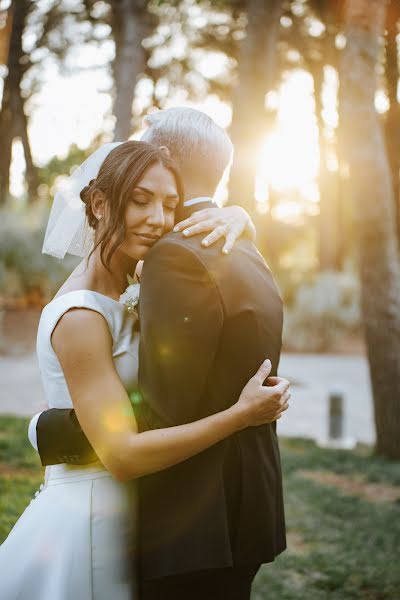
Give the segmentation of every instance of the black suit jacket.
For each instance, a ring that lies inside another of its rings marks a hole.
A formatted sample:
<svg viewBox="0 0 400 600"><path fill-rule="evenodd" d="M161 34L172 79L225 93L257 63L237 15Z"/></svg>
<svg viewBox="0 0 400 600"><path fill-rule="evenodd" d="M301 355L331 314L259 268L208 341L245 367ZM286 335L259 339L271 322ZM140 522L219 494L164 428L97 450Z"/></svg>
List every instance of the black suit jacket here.
<svg viewBox="0 0 400 600"><path fill-rule="evenodd" d="M142 276L140 308L141 336L139 367L139 379L143 402L138 418L141 429L156 428L191 422L227 408L237 400L244 386L265 358L270 358L276 374L281 349L282 303L274 281L262 257L250 241L240 240L230 255L223 256L220 245L203 250L197 238L184 239L178 234L168 234L148 254ZM144 477L139 482L141 509L139 523L142 572L147 579L176 573L270 561L286 547L281 472L276 426L272 424L242 431L185 462L159 473Z"/></svg>
<svg viewBox="0 0 400 600"><path fill-rule="evenodd" d="M282 319L282 303L272 276L262 257L249 240L240 240L230 255L222 255L220 244L203 250L199 237L184 239L181 235L171 233L160 240L148 253L142 275L140 306L141 333L139 375L142 402L137 409L137 419L141 430L191 422L224 409L236 402L244 386L265 358L271 358L274 374L277 370L281 347ZM139 526L141 569L143 578L157 578L174 574L235 565L269 562L286 548L280 457L275 423L244 430L187 461L161 472L141 478L139 482L140 507ZM47 411L39 420L37 429L39 449L43 460L48 464L66 456L80 456L83 461L93 459L84 437L71 411ZM64 441L61 449L55 433L61 429Z"/></svg>

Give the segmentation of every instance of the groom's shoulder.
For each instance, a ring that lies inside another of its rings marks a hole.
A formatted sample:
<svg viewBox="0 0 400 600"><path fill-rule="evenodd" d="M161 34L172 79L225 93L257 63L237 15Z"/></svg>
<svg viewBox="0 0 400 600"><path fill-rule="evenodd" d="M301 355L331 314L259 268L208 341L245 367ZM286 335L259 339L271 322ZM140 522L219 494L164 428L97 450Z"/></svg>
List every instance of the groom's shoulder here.
<svg viewBox="0 0 400 600"><path fill-rule="evenodd" d="M238 239L228 256L221 252L225 241L221 240L209 247L203 247L201 244L204 234L186 239L181 233L171 232L159 240L151 249L146 256L142 280L145 285L144 273L152 274L157 280L159 275L165 277L167 281L174 280L175 274L191 274L186 281L209 282L210 278L223 294L233 291L233 302L239 288L244 293L256 295L261 289L265 298L279 297L279 292L273 276L261 254L249 239Z"/></svg>
<svg viewBox="0 0 400 600"><path fill-rule="evenodd" d="M146 263L152 262L160 259L161 258L168 258L177 255L183 256L188 255L197 255L199 249L201 250L200 240L203 238L197 239L197 243L193 243L193 238L186 238L180 233L170 232L163 236L148 252L146 256Z"/></svg>
<svg viewBox="0 0 400 600"><path fill-rule="evenodd" d="M222 253L222 240L218 241L211 246L207 248L201 245L201 241L205 238L205 233L187 238L183 236L181 232L170 232L163 236L152 248L148 253L146 257L146 261L153 258L170 254L180 253L183 255L194 255L203 262L217 259Z"/></svg>
<svg viewBox="0 0 400 600"><path fill-rule="evenodd" d="M199 251L201 248L200 242L202 238L196 243L193 243L193 238L186 239L181 233L170 232L162 237L147 253L145 259L146 272L150 269L157 271L164 269L170 270L179 265L179 270L183 271L195 269L202 269L206 267L201 259Z"/></svg>
<svg viewBox="0 0 400 600"><path fill-rule="evenodd" d="M158 261L160 258L179 257L183 259L192 260L203 264L205 268L223 270L237 270L243 268L251 268L251 266L267 270L268 268L263 257L253 243L249 240L245 238L237 240L229 255L223 254L222 250L225 240L223 239L219 240L211 246L207 247L202 246L201 242L204 238L206 234L185 238L179 231L178 233L170 232L161 238L148 253L146 257L146 262Z"/></svg>

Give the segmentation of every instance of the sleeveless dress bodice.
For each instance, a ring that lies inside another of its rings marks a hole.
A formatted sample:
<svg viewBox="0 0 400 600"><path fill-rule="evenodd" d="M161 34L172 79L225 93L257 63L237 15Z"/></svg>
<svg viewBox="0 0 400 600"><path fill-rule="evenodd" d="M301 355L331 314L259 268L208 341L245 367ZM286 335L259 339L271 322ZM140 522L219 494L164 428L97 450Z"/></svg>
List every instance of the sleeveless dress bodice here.
<svg viewBox="0 0 400 600"><path fill-rule="evenodd" d="M1 596L10 600L76 600L82 598L93 600L135 600L137 596L137 581L135 565L137 498L135 482L123 483L115 480L99 461L85 466L80 465L60 464L46 467L44 483L23 513L0 548ZM57 357L51 345L51 336L61 317L71 308L84 308L100 313L108 323L112 339L112 354L116 368L127 392L134 391L137 385L139 336L134 327L136 318L122 303L90 290L79 290L66 293L52 300L43 310L39 324L37 340L37 353L46 400L50 408L73 408L66 380Z"/></svg>
<svg viewBox="0 0 400 600"><path fill-rule="evenodd" d="M65 293L54 299L44 308L39 323L37 338L37 350L38 360L46 401L50 408L73 408L67 384L59 362L51 344L51 336L60 318L69 310L73 308L85 308L100 313L107 321L113 341L112 352L116 369L128 393L134 390L137 386L139 334L134 331L136 316L128 311L123 304L109 297L90 290L79 290Z"/></svg>

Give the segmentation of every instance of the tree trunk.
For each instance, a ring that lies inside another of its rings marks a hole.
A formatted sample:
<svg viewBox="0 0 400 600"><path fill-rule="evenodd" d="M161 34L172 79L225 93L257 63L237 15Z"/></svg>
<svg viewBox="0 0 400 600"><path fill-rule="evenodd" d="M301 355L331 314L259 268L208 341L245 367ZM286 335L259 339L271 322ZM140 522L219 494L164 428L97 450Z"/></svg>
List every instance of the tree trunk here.
<svg viewBox="0 0 400 600"><path fill-rule="evenodd" d="M350 169L351 186L357 224L362 291L362 305L373 393L378 453L389 458L400 459L400 268L394 218L393 186L382 127L374 106L374 99L377 86L377 68L381 49L380 40L385 28L386 0L348 0L346 10L346 44L341 67L342 114L344 121L345 146Z"/></svg>
<svg viewBox="0 0 400 600"><path fill-rule="evenodd" d="M113 0L111 4L113 13L113 31L115 43L115 58L113 62L113 72L115 93L113 110L116 120L114 135L114 140L123 141L128 139L132 132L132 105L137 81L139 76L145 72L147 54L141 42L151 33L153 18L148 11L148 0Z"/></svg>
<svg viewBox="0 0 400 600"><path fill-rule="evenodd" d="M322 114L323 112L322 93L324 78L324 65L321 61L316 67L313 72L314 86L315 108L317 120L320 157L319 166L319 176L320 212L318 221L319 223L319 262L320 270L339 270L341 266L339 243L339 207L338 188L336 176L329 171L327 164L329 146L325 130L325 125Z"/></svg>
<svg viewBox="0 0 400 600"><path fill-rule="evenodd" d="M8 62L10 44L12 28L12 13L9 9L6 14L6 21L4 26L0 30L0 64L5 66Z"/></svg>
<svg viewBox="0 0 400 600"><path fill-rule="evenodd" d="M232 173L230 178L229 193L230 200L241 204L251 212L254 206L254 190L256 170L260 147L263 137L267 134L268 118L265 108L265 95L272 87L276 79L277 44L282 6L282 0L248 0L248 21L246 37L243 41L239 58L239 81L234 93L233 102L233 120L231 130L232 139L235 147L235 153Z"/></svg>
<svg viewBox="0 0 400 600"><path fill-rule="evenodd" d="M26 178L28 185L28 194L31 201L36 197L37 181L37 172L32 160L31 152L27 129L27 120L24 110L24 100L21 95L21 82L27 67L24 63L25 55L22 46L22 37L26 20L30 7L30 2L26 0L14 0L10 6L13 16L9 53L7 62L8 73L4 85L2 104L0 115L0 138L2 142L2 151L0 157L0 203L4 204L9 194L9 180L11 160L12 144L15 138L19 137L23 144L26 167Z"/></svg>
<svg viewBox="0 0 400 600"><path fill-rule="evenodd" d="M320 199L319 204L320 212L318 221L319 227L319 262L320 270L340 270L343 262L343 250L340 232L341 226L341 213L340 190L338 173L328 170L328 157L330 146L334 145L329 141L327 129L323 117L323 88L325 75L324 66L329 65L338 70L338 52L335 46L335 40L338 30L338 26L336 14L337 6L326 0L314 0L312 6L317 16L325 26L325 31L319 41L319 60L314 60L312 54L309 61L314 82L314 88L315 110L317 122L320 155L319 168L319 193ZM314 46L311 44L311 53ZM337 139L333 142L337 145Z"/></svg>
<svg viewBox="0 0 400 600"><path fill-rule="evenodd" d="M5 204L9 194L10 169L14 126L12 112L12 100L13 94L11 90L10 80L10 76L8 76L4 84L2 107L0 114L0 136L2 149L0 155L0 205Z"/></svg>
<svg viewBox="0 0 400 600"><path fill-rule="evenodd" d="M400 15L400 7L392 1L392 8L389 12L387 27L386 66L387 91L390 103L390 107L385 120L385 129L387 148L390 166L391 166L394 196L396 221L397 225L398 239L400 240L400 151L400 106L397 99L397 91L399 76L398 51L396 36L399 34L398 22Z"/></svg>

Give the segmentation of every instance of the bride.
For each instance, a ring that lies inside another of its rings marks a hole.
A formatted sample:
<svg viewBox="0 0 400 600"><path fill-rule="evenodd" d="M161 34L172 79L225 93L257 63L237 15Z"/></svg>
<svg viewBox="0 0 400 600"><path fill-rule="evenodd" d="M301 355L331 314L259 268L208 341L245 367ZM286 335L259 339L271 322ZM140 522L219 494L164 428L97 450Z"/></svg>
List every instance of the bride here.
<svg viewBox="0 0 400 600"><path fill-rule="evenodd" d="M267 360L245 387L234 405L227 410L193 423L139 433L130 397L137 387L138 349L137 316L131 304L129 311L120 298L126 288L127 276L132 277L137 265L158 238L174 227L175 211L183 200L183 187L177 166L165 151L145 142L130 142L107 144L91 156L70 178L63 192L56 196L46 235L44 251L63 257L66 251L86 257L72 273L54 298L43 310L38 329L37 348L39 364L47 402L50 408L74 408L80 424L100 460L85 466L61 464L47 467L41 491L26 509L0 548L1 596L4 600L78 600L92 598L96 600L127 600L138 597L132 570L136 527L135 488L130 480L169 467L187 459L241 429L275 421L288 406L288 381L274 378L268 387L262 385L271 370ZM225 219L221 208L216 218L214 209L204 214L208 231ZM88 228L86 237L80 224Z"/></svg>

